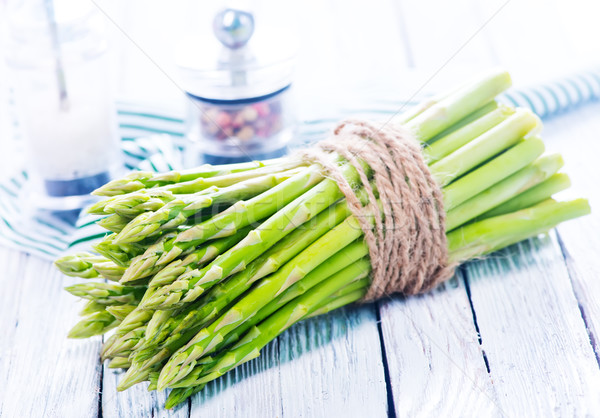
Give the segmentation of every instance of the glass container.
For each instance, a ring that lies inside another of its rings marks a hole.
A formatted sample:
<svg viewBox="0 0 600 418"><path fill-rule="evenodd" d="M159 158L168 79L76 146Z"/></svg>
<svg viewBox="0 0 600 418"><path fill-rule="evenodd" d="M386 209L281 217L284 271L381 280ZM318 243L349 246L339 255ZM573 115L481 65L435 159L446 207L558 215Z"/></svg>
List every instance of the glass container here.
<svg viewBox="0 0 600 418"><path fill-rule="evenodd" d="M215 164L270 158L283 155L293 134L293 118L291 94L294 48L283 39L271 38L269 42L254 38L254 16L248 11L229 8L216 13L213 23L213 38L204 40L201 46L194 51L189 48L179 61L179 65L183 86L189 99L189 112L187 122L187 136L192 142L191 163L206 162Z"/></svg>
<svg viewBox="0 0 600 418"><path fill-rule="evenodd" d="M6 59L14 87L16 103L26 143L29 183L26 195L38 209L69 210L79 208L89 202L89 193L110 179L111 173L121 167L115 108L111 85L107 47L102 18L90 3L73 0L28 0L9 3L8 14Z"/></svg>

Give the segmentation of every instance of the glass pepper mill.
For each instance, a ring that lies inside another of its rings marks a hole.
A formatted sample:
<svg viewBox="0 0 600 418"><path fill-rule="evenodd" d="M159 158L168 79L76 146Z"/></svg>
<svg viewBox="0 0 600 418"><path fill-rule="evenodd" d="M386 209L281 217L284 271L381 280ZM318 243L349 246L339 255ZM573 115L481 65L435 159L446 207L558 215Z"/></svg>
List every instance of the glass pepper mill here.
<svg viewBox="0 0 600 418"><path fill-rule="evenodd" d="M214 46L213 54L208 53L209 47L203 42L202 54L179 63L184 88L190 100L187 128L187 135L192 144L186 165L202 163L220 164L279 157L285 153L287 144L293 135L293 120L291 116L290 90L293 66L293 55L288 48L274 48L272 43L254 42L255 24L254 17L250 12L229 8L216 14L213 21Z"/></svg>

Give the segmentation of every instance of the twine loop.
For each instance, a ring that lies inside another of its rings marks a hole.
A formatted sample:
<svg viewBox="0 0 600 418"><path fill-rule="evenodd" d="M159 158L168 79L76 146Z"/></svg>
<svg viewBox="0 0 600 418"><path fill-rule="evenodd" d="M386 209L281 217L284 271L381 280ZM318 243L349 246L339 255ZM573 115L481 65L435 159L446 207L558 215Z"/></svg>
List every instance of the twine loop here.
<svg viewBox="0 0 600 418"><path fill-rule="evenodd" d="M415 294L429 290L453 275L454 266L448 264L448 254L445 230L445 214L441 189L432 176L422 154L421 147L413 135L401 127L389 126L378 127L369 122L360 120L345 120L336 127L331 137L318 143L313 148L301 151L301 157L308 161L320 164L331 178L337 182L346 199L351 212L361 225L368 248L372 266L372 283L363 301L371 301L393 293ZM356 185L350 184L342 174L338 163L331 156L341 156L356 169L362 184ZM364 207L356 193L358 187L364 188L369 199Z"/></svg>

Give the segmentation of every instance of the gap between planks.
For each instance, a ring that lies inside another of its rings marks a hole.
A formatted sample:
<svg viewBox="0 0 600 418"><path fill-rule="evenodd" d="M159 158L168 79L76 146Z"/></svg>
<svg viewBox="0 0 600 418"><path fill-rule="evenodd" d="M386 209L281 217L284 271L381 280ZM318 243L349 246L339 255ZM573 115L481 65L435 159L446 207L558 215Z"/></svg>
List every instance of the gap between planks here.
<svg viewBox="0 0 600 418"><path fill-rule="evenodd" d="M485 350L494 387L501 410L510 416L531 416L538 414L553 416L593 414L599 406L593 388L600 386L600 373L565 263L556 239L551 235L516 244L485 259L466 264L466 279L471 291L471 301L477 316L482 346Z"/></svg>

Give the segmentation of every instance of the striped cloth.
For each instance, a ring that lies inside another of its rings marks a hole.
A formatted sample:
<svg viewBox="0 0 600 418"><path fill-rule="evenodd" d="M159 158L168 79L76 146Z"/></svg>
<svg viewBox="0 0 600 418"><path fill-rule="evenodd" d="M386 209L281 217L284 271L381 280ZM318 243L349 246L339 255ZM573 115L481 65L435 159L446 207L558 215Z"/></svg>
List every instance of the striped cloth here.
<svg viewBox="0 0 600 418"><path fill-rule="evenodd" d="M8 246L51 260L66 251L90 249L90 242L104 236L107 232L94 224L99 217L81 214L75 227L56 218L39 214L34 217L25 218L19 205L19 193L27 182L27 172L21 171L12 177L0 182L0 244ZM130 170L163 171L181 168L181 151L185 147L184 134L184 122L182 116L129 103L118 103L118 113L122 148L125 167ZM586 102L600 99L600 70L584 72L529 88L508 91L500 100L518 106L530 108L543 119L572 109ZM323 119L302 121L298 126L296 138L292 147L304 146L324 138L337 120L343 117L362 117L374 120L386 120L396 113L398 109L416 104L399 100L395 102L371 101L367 107L346 109L337 114Z"/></svg>
<svg viewBox="0 0 600 418"><path fill-rule="evenodd" d="M588 71L576 74L571 76L558 79L552 82L537 85L529 88L513 89L503 95L504 101L514 105L532 109L540 118L545 118L569 111L584 103L591 101L600 99L600 69L595 71Z"/></svg>

